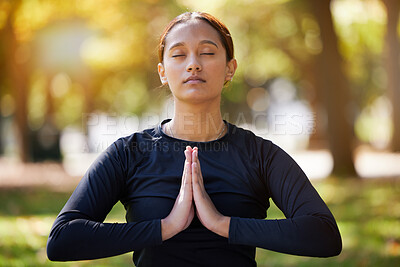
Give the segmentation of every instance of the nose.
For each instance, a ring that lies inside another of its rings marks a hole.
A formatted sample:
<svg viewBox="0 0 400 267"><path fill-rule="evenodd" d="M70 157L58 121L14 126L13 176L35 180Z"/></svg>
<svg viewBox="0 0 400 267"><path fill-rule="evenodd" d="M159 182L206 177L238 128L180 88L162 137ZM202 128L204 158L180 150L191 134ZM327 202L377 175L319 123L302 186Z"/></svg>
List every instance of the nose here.
<svg viewBox="0 0 400 267"><path fill-rule="evenodd" d="M187 71L201 71L202 68L200 63L197 57L195 56L191 56L189 59L187 66Z"/></svg>

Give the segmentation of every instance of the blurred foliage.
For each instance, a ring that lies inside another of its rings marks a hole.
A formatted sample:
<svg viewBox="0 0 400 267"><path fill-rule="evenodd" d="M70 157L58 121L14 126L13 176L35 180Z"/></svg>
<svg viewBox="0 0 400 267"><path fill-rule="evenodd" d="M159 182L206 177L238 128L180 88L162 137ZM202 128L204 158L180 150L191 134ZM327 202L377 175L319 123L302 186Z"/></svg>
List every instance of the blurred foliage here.
<svg viewBox="0 0 400 267"><path fill-rule="evenodd" d="M262 249L257 249L257 260L258 266L378 266L396 266L400 264L400 182L395 179L368 179L359 180L349 179L343 180L327 179L313 181L314 185L331 210L337 220L343 238L343 251L339 256L327 259L293 256L274 252ZM0 195L0 247L0 266L110 266L123 266L132 265L131 253L115 257L91 261L86 261L59 263L53 263L47 260L45 247L48 234L55 217L70 195L70 192L53 191L45 188L32 188L28 189L1 190ZM124 222L124 207L118 202L107 217L106 222ZM268 211L268 219L283 218L282 212L271 202L271 207Z"/></svg>
<svg viewBox="0 0 400 267"><path fill-rule="evenodd" d="M148 101L151 94L157 95L156 89L159 85L156 70L156 49L158 36L163 28L170 19L182 10L179 6L171 1L129 1L125 0L103 1L76 1L25 0L21 1L0 1L0 30L7 16L13 15L13 29L19 44L17 50L20 55L20 60L29 62L29 121L35 129L43 123L46 110L46 94L49 89L53 101L55 121L60 128L73 124L80 124L82 113L96 111L139 114L146 109L157 107L157 101ZM0 97L9 97L12 91L5 78L0 79L2 91ZM13 113L5 110L2 115ZM15 9L15 14L9 13ZM3 47L6 53L8 47Z"/></svg>
<svg viewBox="0 0 400 267"><path fill-rule="evenodd" d="M359 109L372 103L379 95L383 94L387 85L386 74L383 68L383 59L382 55L384 43L384 37L386 30L386 15L383 4L378 1L345 1L341 0L332 6L338 34L341 41L340 46L342 55L346 62L347 72L352 84L354 99L358 104Z"/></svg>
<svg viewBox="0 0 400 267"><path fill-rule="evenodd" d="M275 77L282 76L294 82L298 88L298 96L311 102L315 101L319 88L315 88L313 66L315 58L322 50L319 25L313 16L307 1L295 0L202 0L68 0L0 0L0 115L4 118L12 117L18 108L7 72L6 54L10 51L4 33L10 17L17 44L15 57L18 64L25 64L28 83L28 118L30 129L37 130L44 126L49 112L59 130L70 125L82 126L82 117L89 112L105 112L123 114L158 111L164 100L165 90L161 88L156 68L158 38L168 21L180 13L191 10L206 11L221 19L231 31L235 45L235 52L239 67L231 86L223 91L223 110L230 113L251 112L245 98L252 88L262 87ZM257 255L258 266L376 266L395 266L400 264L400 215L399 182L390 180L344 181L330 180L316 183L317 188L337 219L343 236L344 250L338 258L318 259L286 255L259 249ZM356 116L355 131L359 140L384 147L391 134L390 105L386 97L387 77L382 56L387 15L380 0L335 0L331 6L341 54L345 61L345 71L349 79L353 105L350 111ZM71 263L51 263L47 260L44 248L51 223L71 193L50 192L46 189L0 190L0 266L71 266ZM122 266L131 264L131 254L95 261L77 263L73 265ZM123 221L123 208L119 203L108 216L109 221ZM282 217L279 211L273 205L269 211L269 218Z"/></svg>
<svg viewBox="0 0 400 267"><path fill-rule="evenodd" d="M163 100L156 70L157 60L157 41L162 30L170 19L186 10L200 10L209 12L222 19L231 30L234 39L239 68L231 87L224 91L224 108L229 112L250 110L246 103L246 94L251 88L261 86L274 77L283 76L295 82L300 89L299 95L313 102L317 88L313 88L311 64L317 54L321 52L322 46L319 35L319 27L309 10L308 1L254 1L194 1L190 0L168 1L148 0L144 1L130 0L95 1L91 0L79 1L26 0L16 1L1 0L0 5L0 29L5 25L8 16L13 16L13 27L18 43L17 54L20 61L29 63L29 121L32 128L37 128L44 123L46 94L49 89L53 100L55 122L60 129L72 124L80 125L83 113L98 111L113 112L118 114L131 113L137 114L158 109ZM336 0L332 7L337 32L339 36L341 52L346 61L347 73L351 80L352 96L357 105L353 112L357 113L384 93L386 78L381 57L385 27L385 13L381 3L377 0L359 1ZM4 76L0 78L1 115L6 116L13 113L15 105L9 103L12 89ZM7 53L7 47L2 47L2 54Z"/></svg>

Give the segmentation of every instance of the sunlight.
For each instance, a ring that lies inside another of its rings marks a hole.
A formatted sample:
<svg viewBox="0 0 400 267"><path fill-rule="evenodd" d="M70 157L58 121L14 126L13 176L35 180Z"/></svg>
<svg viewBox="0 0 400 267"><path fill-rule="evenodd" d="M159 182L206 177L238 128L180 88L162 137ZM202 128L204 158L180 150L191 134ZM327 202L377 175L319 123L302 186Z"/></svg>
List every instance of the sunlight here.
<svg viewBox="0 0 400 267"><path fill-rule="evenodd" d="M392 114L392 109L390 101L387 97L383 96L378 98L374 101L368 106L362 110L355 123L355 132L358 138L363 141L370 143L374 147L380 149L384 149L389 145L393 132Z"/></svg>
<svg viewBox="0 0 400 267"><path fill-rule="evenodd" d="M335 22L344 26L348 26L353 23L366 23L369 19L383 24L386 20L386 13L383 5L381 1L375 0L361 1L363 0L336 0L332 2L332 11Z"/></svg>
<svg viewBox="0 0 400 267"><path fill-rule="evenodd" d="M213 14L219 9L226 5L227 0L222 0L218 1L212 0L204 0L200 1L196 0L178 0L178 2L184 6L186 6L190 9L187 11L198 11L207 12Z"/></svg>

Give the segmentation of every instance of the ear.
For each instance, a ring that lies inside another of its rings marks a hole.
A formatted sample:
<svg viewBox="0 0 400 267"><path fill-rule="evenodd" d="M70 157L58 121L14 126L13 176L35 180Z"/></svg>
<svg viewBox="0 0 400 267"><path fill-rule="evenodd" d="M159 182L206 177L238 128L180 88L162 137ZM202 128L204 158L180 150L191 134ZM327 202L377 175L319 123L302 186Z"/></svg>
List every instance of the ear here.
<svg viewBox="0 0 400 267"><path fill-rule="evenodd" d="M164 85L168 84L168 82L167 78L165 74L165 70L163 65L164 64L160 63L158 65L158 73L162 84Z"/></svg>
<svg viewBox="0 0 400 267"><path fill-rule="evenodd" d="M237 68L237 63L236 59L231 59L227 64L226 68L225 81L231 81L234 75Z"/></svg>

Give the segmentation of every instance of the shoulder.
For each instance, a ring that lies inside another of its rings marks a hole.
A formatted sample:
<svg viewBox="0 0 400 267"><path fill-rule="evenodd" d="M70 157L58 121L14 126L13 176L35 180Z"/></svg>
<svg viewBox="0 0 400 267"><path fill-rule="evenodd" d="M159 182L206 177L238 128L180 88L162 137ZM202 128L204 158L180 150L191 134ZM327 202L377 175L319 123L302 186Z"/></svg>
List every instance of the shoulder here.
<svg viewBox="0 0 400 267"><path fill-rule="evenodd" d="M135 132L127 136L121 137L115 141L108 147L106 152L110 153L117 157L121 159L127 158L131 158L133 157L137 159L143 157L143 155L157 143L161 138L158 127L156 126L154 127Z"/></svg>
<svg viewBox="0 0 400 267"><path fill-rule="evenodd" d="M275 146L271 141L262 137L257 135L253 132L251 130L240 127L233 124L229 124L230 130L230 137L233 142L238 145L255 151L262 149L269 149Z"/></svg>
<svg viewBox="0 0 400 267"><path fill-rule="evenodd" d="M250 158L255 159L261 164L265 164L269 165L275 162L279 162L285 164L292 160L288 153L278 145L269 140L257 135L249 129L245 129L232 124L230 124L231 130L230 140L233 145L242 153Z"/></svg>

